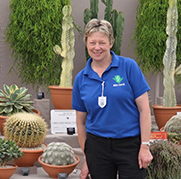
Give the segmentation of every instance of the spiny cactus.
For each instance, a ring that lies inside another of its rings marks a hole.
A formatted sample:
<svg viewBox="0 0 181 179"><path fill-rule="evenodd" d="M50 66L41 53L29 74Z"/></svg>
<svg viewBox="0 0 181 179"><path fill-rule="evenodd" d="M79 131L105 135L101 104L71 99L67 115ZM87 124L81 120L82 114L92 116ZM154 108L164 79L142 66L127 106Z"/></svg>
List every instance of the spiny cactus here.
<svg viewBox="0 0 181 179"><path fill-rule="evenodd" d="M124 16L122 11L117 12L117 10L113 9L112 11L112 8L113 0L101 0L105 5L106 6L104 19L108 21L112 24L113 30L115 41L113 46L112 49L117 55L120 55L121 53L121 48L122 38L124 26Z"/></svg>
<svg viewBox="0 0 181 179"><path fill-rule="evenodd" d="M31 96L32 95L25 93L29 90L27 88L23 87L18 88L18 86L14 84L10 86L9 86L5 84L3 86L4 91L0 89L0 115L7 116L11 115L17 112L21 112L23 111L31 113L33 113L33 111L31 110L36 109L31 105L35 102L29 100Z"/></svg>
<svg viewBox="0 0 181 179"><path fill-rule="evenodd" d="M167 132L168 136L168 139L175 143L181 143L181 115L175 115L171 117L166 123L163 129L163 130Z"/></svg>
<svg viewBox="0 0 181 179"><path fill-rule="evenodd" d="M49 144L48 144L47 148L44 151L42 155L42 162L52 165L67 165L75 163L77 161L75 157L74 153L72 149L72 147L67 144L63 142L53 142Z"/></svg>
<svg viewBox="0 0 181 179"><path fill-rule="evenodd" d="M178 133L176 134L181 134L181 115L175 115L171 117L166 123L164 127L164 131Z"/></svg>
<svg viewBox="0 0 181 179"><path fill-rule="evenodd" d="M112 49L117 55L120 55L121 53L121 49L122 37L124 26L124 16L122 11L118 12L114 8L112 11L113 0L101 0L104 4L106 6L105 11L104 19L108 21L112 24L115 41L113 46ZM90 9L86 8L84 11L84 20L85 26L91 19L95 18L98 18L98 8L99 0L90 0ZM86 49L86 57L88 60L89 56Z"/></svg>
<svg viewBox="0 0 181 179"><path fill-rule="evenodd" d="M37 147L41 145L45 138L47 130L47 125L43 118L42 117L32 113L27 113L21 112L23 113L17 113L10 116L6 121L4 125L4 134L5 138L9 140L10 139L16 142L16 143L19 147L26 148Z"/></svg>
<svg viewBox="0 0 181 179"><path fill-rule="evenodd" d="M73 23L73 19L71 13L72 13L72 9L71 5L65 5L62 10L64 17L63 15L62 27L61 46L60 48L57 44L53 48L53 49L56 54L60 55L64 58L62 62L62 69L60 83L59 87L72 87L72 75L73 65L73 61L75 54L74 48L75 40L74 28Z"/></svg>
<svg viewBox="0 0 181 179"><path fill-rule="evenodd" d="M174 75L177 74L181 74L181 65L179 66L175 69L176 65L176 55L177 39L176 35L177 31L178 17L177 4L177 0L169 0L169 7L167 13L167 23L166 32L168 36L167 38L166 45L166 50L163 59L164 70L163 71L164 78L163 79L164 90L163 99L163 106L166 107L173 107L177 105L176 97L175 94L175 90L174 85L175 87L175 82Z"/></svg>

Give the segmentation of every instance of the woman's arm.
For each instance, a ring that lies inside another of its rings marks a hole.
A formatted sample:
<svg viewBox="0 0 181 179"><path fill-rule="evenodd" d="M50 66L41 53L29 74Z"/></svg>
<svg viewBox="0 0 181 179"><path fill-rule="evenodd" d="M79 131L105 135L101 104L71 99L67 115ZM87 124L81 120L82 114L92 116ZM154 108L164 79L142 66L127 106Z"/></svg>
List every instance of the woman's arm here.
<svg viewBox="0 0 181 179"><path fill-rule="evenodd" d="M140 122L141 138L141 142L149 142L150 138L151 126L151 117L149 104L148 93L146 92L140 96L135 100L140 114ZM140 169L141 168L146 168L151 162L151 161L153 158L149 149L149 146L145 145L146 144L141 144L141 145L138 158L139 162Z"/></svg>
<svg viewBox="0 0 181 179"><path fill-rule="evenodd" d="M85 156L84 152L84 148L86 137L86 130L85 126L87 114L88 113L84 112L76 111L76 120L77 130L79 143L83 153L84 157L84 163L82 167L80 177L81 179L85 179L89 178L88 175L89 175L89 171L87 165Z"/></svg>

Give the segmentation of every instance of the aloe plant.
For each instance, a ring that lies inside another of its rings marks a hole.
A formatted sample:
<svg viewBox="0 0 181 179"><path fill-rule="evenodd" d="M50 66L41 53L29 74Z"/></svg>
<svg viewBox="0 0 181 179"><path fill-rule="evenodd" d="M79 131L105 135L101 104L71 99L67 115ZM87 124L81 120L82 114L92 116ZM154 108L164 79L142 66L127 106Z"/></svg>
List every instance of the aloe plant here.
<svg viewBox="0 0 181 179"><path fill-rule="evenodd" d="M0 138L0 167L4 166L10 161L12 161L19 158L23 155L23 153L19 148L15 142L11 140L7 140Z"/></svg>
<svg viewBox="0 0 181 179"><path fill-rule="evenodd" d="M167 13L167 22L166 31L167 37L166 46L166 50L163 59L163 63L164 67L163 72L163 83L164 87L163 102L163 106L166 107L173 107L177 105L176 97L175 92L175 87L174 89L175 83L175 78L174 78L176 74L181 74L181 66L180 64L177 68L176 65L176 55L177 39L176 35L177 31L178 15L177 6L177 0L169 0L169 7Z"/></svg>
<svg viewBox="0 0 181 179"><path fill-rule="evenodd" d="M73 19L71 13L72 13L72 9L71 5L65 5L62 10L63 14L62 25L62 32L61 43L61 47L57 45L54 46L53 49L55 53L63 57L62 65L62 69L59 86L62 87L72 87L72 75L73 65L73 61L75 54L74 46L75 42L75 36L74 32Z"/></svg>
<svg viewBox="0 0 181 179"><path fill-rule="evenodd" d="M33 113L32 109L33 110L35 109L32 105L34 102L30 100L29 100L31 96L30 94L27 94L28 89L24 87L20 87L20 88L16 85L14 84L10 86L9 86L5 84L3 86L4 92L1 88L0 91L0 115L6 116L10 116L12 114L19 112L23 112Z"/></svg>

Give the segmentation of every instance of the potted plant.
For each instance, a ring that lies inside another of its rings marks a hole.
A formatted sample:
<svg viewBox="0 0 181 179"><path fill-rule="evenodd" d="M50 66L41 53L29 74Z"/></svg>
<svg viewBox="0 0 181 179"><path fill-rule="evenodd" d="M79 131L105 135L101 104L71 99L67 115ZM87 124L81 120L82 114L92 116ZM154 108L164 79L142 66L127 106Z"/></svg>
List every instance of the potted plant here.
<svg viewBox="0 0 181 179"><path fill-rule="evenodd" d="M181 112L181 106L177 104L175 92L175 75L177 74L181 74L181 65L180 65L176 67L177 63L176 62L176 58L177 38L176 34L177 32L178 15L177 8L177 0L168 0L169 6L167 13L167 21L166 32L167 36L166 45L166 50L163 59L163 67L164 65L163 74L163 84L164 88L163 97L163 105L153 105L152 107L154 111L155 119L159 129L164 126L167 121L174 115L178 113L176 112Z"/></svg>
<svg viewBox="0 0 181 179"><path fill-rule="evenodd" d="M61 0L39 1L25 0L27 1L11 0L9 8L10 9L9 22L7 27L5 36L11 50L14 61L10 69L10 72L17 72L18 77L21 79L22 83L30 84L34 87L43 87L47 88L51 84L58 84L61 70L61 56L56 56L52 49L54 45L59 43L61 39L62 25L62 9L65 5L70 4L71 0Z"/></svg>
<svg viewBox="0 0 181 179"><path fill-rule="evenodd" d="M40 115L40 112L33 107L32 105L34 102L30 100L29 100L31 96L30 94L27 94L28 89L24 87L20 87L20 89L17 85L13 84L10 86L9 86L5 84L3 86L4 92L1 88L0 91L0 131L2 135L3 133L3 126L5 121L8 117L9 116L15 113L24 111L25 112L32 113L34 112Z"/></svg>
<svg viewBox="0 0 181 179"><path fill-rule="evenodd" d="M17 163L18 166L23 167L27 167L34 166L35 162L37 161L39 156L42 154L44 149L46 148L47 144L43 143L44 140L46 136L47 130L47 125L44 119L40 116L36 114L30 113L20 112L12 115L7 119L4 125L4 135L7 140L11 139L11 140L15 141L18 146L22 150L24 154L21 158Z"/></svg>
<svg viewBox="0 0 181 179"><path fill-rule="evenodd" d="M181 164L180 166L181 160L181 146L173 143L173 142L166 140L158 140L151 143L150 150L153 156L153 159L150 165L146 168L147 175L146 179L180 179L181 173Z"/></svg>
<svg viewBox="0 0 181 179"><path fill-rule="evenodd" d="M62 26L61 43L61 47L57 45L54 46L53 49L55 53L63 57L62 66L62 71L60 77L60 84L58 85L53 85L49 86L49 87L51 94L52 101L55 109L72 109L71 105L72 99L72 79L73 61L75 54L74 46L75 42L75 36L74 32L73 19L71 13L72 13L72 9L71 5L65 5L62 10L63 14Z"/></svg>
<svg viewBox="0 0 181 179"><path fill-rule="evenodd" d="M14 173L17 167L17 165L13 164L13 161L16 160L22 156L23 156L23 153L19 148L14 141L10 140L7 140L0 138L0 178L3 179L9 179Z"/></svg>
<svg viewBox="0 0 181 179"><path fill-rule="evenodd" d="M42 166L44 170L48 173L51 178L58 178L58 173L67 173L67 176L73 171L76 166L80 161L79 157L75 155L71 146L63 142L53 142L49 144L48 144L47 148L44 151L42 155L43 156L40 156L38 160L39 162Z"/></svg>

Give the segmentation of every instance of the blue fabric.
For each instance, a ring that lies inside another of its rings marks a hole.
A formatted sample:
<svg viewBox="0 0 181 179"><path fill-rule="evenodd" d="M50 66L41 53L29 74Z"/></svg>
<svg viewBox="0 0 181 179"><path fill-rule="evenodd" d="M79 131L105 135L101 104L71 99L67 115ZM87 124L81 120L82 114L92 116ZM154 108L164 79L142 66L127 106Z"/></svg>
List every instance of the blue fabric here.
<svg viewBox="0 0 181 179"><path fill-rule="evenodd" d="M87 63L85 68L78 73L75 79L73 89L72 108L78 111L87 112L86 131L98 136L107 137L119 138L135 136L139 135L140 133L139 113L135 101L135 99L144 93L150 90L145 78L136 62L132 59L116 55L111 50L112 56L112 62L102 75L101 79L97 73L92 70L91 65L92 59L90 58ZM104 89L104 94L107 98L107 105L102 109L98 104L98 97L101 96L102 88L102 84L103 80L105 82ZM114 79L118 79L117 81Z"/></svg>

